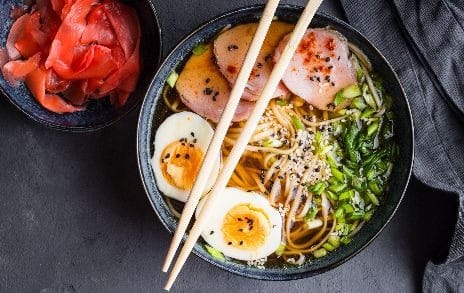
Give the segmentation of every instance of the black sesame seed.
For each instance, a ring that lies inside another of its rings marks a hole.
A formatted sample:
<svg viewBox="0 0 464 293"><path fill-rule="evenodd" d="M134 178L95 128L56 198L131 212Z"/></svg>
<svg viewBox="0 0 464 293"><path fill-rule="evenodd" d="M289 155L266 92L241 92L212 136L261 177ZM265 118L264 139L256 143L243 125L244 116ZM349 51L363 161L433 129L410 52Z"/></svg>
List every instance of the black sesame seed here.
<svg viewBox="0 0 464 293"><path fill-rule="evenodd" d="M241 242L238 244L243 245L243 241L239 241Z"/></svg>
<svg viewBox="0 0 464 293"><path fill-rule="evenodd" d="M164 158L166 159L170 157L170 153L167 153Z"/></svg>
<svg viewBox="0 0 464 293"><path fill-rule="evenodd" d="M308 166L304 166L305 171L306 170L310 168Z"/></svg>
<svg viewBox="0 0 464 293"><path fill-rule="evenodd" d="M212 98L214 102L215 100L216 102L217 98L218 94L219 96L219 92L216 91L213 96Z"/></svg>
<svg viewBox="0 0 464 293"><path fill-rule="evenodd" d="M234 44L232 44L228 46L228 51L237 50L238 48L238 46Z"/></svg>
<svg viewBox="0 0 464 293"><path fill-rule="evenodd" d="M214 231L210 231L210 233L208 234L213 235L214 233Z"/></svg>
<svg viewBox="0 0 464 293"><path fill-rule="evenodd" d="M335 83L333 82L330 83L332 84L330 85L335 86Z"/></svg>
<svg viewBox="0 0 464 293"><path fill-rule="evenodd" d="M314 169L314 172L319 172L320 171L320 167L318 167Z"/></svg>
<svg viewBox="0 0 464 293"><path fill-rule="evenodd" d="M238 221L243 221L242 218L237 218Z"/></svg>
<svg viewBox="0 0 464 293"><path fill-rule="evenodd" d="M207 83L208 83L212 80L209 78L208 78L204 81Z"/></svg>
<svg viewBox="0 0 464 293"><path fill-rule="evenodd" d="M319 83L320 81L320 77L318 77L316 78Z"/></svg>
<svg viewBox="0 0 464 293"><path fill-rule="evenodd" d="M193 143L197 143L197 139L195 138L193 141Z"/></svg>
<svg viewBox="0 0 464 293"><path fill-rule="evenodd" d="M338 56L337 60L340 60L340 56Z"/></svg>
<svg viewBox="0 0 464 293"><path fill-rule="evenodd" d="M213 92L214 91L210 88L205 88L203 92L205 95L211 95Z"/></svg>
<svg viewBox="0 0 464 293"><path fill-rule="evenodd" d="M195 133L193 132L192 132L189 134L193 137L195 137Z"/></svg>
<svg viewBox="0 0 464 293"><path fill-rule="evenodd" d="M257 64L257 68L262 68L263 64L259 62Z"/></svg>
<svg viewBox="0 0 464 293"><path fill-rule="evenodd" d="M185 146L186 145L183 141L182 144L182 146Z"/></svg>
<svg viewBox="0 0 464 293"><path fill-rule="evenodd" d="M180 158L181 155L180 154L176 154L176 158Z"/></svg>
<svg viewBox="0 0 464 293"><path fill-rule="evenodd" d="M189 144L190 147L194 147L194 144Z"/></svg>
<svg viewBox="0 0 464 293"><path fill-rule="evenodd" d="M243 229L241 228L237 231L242 232L243 232Z"/></svg>
<svg viewBox="0 0 464 293"><path fill-rule="evenodd" d="M275 166L275 169L280 170L280 166Z"/></svg>
<svg viewBox="0 0 464 293"><path fill-rule="evenodd" d="M253 225L251 225L249 229L249 230L253 230Z"/></svg>
<svg viewBox="0 0 464 293"><path fill-rule="evenodd" d="M314 77L312 75L310 78L311 81L314 81Z"/></svg>
<svg viewBox="0 0 464 293"><path fill-rule="evenodd" d="M272 57L271 54L267 54L265 57L265 60L266 62Z"/></svg>
<svg viewBox="0 0 464 293"><path fill-rule="evenodd" d="M330 76L326 75L328 76L325 76L325 80L328 81L330 81Z"/></svg>
<svg viewBox="0 0 464 293"><path fill-rule="evenodd" d="M286 157L290 160L291 160L291 156L290 154Z"/></svg>
<svg viewBox="0 0 464 293"><path fill-rule="evenodd" d="M280 175L277 177L282 180L283 178L284 180L284 177Z"/></svg>
<svg viewBox="0 0 464 293"><path fill-rule="evenodd" d="M331 61L330 60L330 57L326 57L325 60L327 62Z"/></svg>
<svg viewBox="0 0 464 293"><path fill-rule="evenodd" d="M228 245L231 245L232 243L233 242L228 242Z"/></svg>
<svg viewBox="0 0 464 293"><path fill-rule="evenodd" d="M318 59L320 59L320 55L318 54L317 54L314 56Z"/></svg>
<svg viewBox="0 0 464 293"><path fill-rule="evenodd" d="M185 160L186 158L187 160L191 157L190 156L189 154L185 154L184 158L185 156Z"/></svg>
<svg viewBox="0 0 464 293"><path fill-rule="evenodd" d="M334 67L331 65L327 67L329 68L328 69L330 70Z"/></svg>

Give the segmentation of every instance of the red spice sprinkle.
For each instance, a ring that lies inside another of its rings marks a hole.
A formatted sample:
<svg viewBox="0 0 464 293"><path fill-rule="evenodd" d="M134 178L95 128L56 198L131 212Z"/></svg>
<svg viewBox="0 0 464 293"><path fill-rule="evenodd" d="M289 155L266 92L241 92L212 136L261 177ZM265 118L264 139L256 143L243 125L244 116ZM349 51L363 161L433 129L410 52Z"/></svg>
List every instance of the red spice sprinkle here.
<svg viewBox="0 0 464 293"><path fill-rule="evenodd" d="M237 72L237 68L234 66L231 65L227 66L227 71L232 74L236 73Z"/></svg>
<svg viewBox="0 0 464 293"><path fill-rule="evenodd" d="M333 38L330 38L326 44L326 48L330 51L333 51L335 49L335 45L334 40Z"/></svg>

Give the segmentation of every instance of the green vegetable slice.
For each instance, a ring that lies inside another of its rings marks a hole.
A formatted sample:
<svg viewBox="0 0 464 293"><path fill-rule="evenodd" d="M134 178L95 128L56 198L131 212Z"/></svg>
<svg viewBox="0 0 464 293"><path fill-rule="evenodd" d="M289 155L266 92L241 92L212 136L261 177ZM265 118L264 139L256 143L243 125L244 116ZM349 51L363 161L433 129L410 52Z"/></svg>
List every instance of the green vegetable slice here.
<svg viewBox="0 0 464 293"><path fill-rule="evenodd" d="M172 88L174 88L177 80L179 76L179 74L174 70L172 71L171 71L166 81L167 84Z"/></svg>
<svg viewBox="0 0 464 293"><path fill-rule="evenodd" d="M192 50L192 53L197 56L198 56L202 55L206 50L207 52L208 47L207 45L203 43L201 43L197 44Z"/></svg>
<svg viewBox="0 0 464 293"><path fill-rule="evenodd" d="M225 262L224 261L226 260L223 254L218 250L208 245L205 245L205 247L209 254L215 259L219 261Z"/></svg>

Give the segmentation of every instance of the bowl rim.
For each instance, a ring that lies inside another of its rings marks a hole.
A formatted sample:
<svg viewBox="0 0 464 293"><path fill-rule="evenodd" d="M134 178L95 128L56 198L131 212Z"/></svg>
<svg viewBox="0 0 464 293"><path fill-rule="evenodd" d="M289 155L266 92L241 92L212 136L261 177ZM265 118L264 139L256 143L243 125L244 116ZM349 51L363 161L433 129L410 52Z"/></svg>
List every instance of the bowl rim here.
<svg viewBox="0 0 464 293"><path fill-rule="evenodd" d="M242 270L229 267L220 262L216 262L211 258L201 253L194 248L192 251L196 256L205 261L228 272L244 277L261 280L272 281L288 281L306 278L326 272L335 268L350 260L361 252L375 240L390 222L397 211L406 193L411 177L414 161L415 145L413 115L412 117L411 108L406 93L398 75L387 59L372 42L359 31L344 21L333 16L318 11L316 15L327 19L333 22L341 25L361 36L366 44L372 47L374 51L388 67L392 74L402 94L406 107L408 128L411 132L410 141L410 152L409 165L404 183L404 187L397 202L385 221L375 233L364 243L351 253L326 266L310 271L281 273L277 274L265 274L257 275ZM164 59L160 65L149 87L151 90L161 71L176 52L191 38L204 29L220 20L237 14L241 14L258 9L264 9L264 4L254 4L240 7L215 16L199 25L188 34L180 40L177 44ZM166 230L172 235L174 231L168 224L166 220L157 209L148 187L142 164L141 149L141 130L144 117L144 109L149 98L150 90L148 90L142 104L137 127L136 145L137 149L137 160L139 172L146 195L155 213ZM299 5L287 4L279 4L278 9L298 10L302 11L304 7ZM152 115L148 118L152 121L154 117Z"/></svg>
<svg viewBox="0 0 464 293"><path fill-rule="evenodd" d="M132 105L123 112L114 118L94 126L67 126L53 123L40 118L33 114L27 111L8 94L4 88L0 85L0 96L3 95L7 101L33 121L38 124L50 129L66 132L73 132L77 133L98 131L111 125L121 120L139 106L146 97L146 93L142 96ZM156 29L155 29L159 39L158 45L159 53L155 61L157 69L153 77L155 77L160 67L163 53L163 48L162 33L158 13L153 1L149 0L145 0L148 4L154 16L153 20L155 23ZM147 88L147 90L151 87L151 81Z"/></svg>

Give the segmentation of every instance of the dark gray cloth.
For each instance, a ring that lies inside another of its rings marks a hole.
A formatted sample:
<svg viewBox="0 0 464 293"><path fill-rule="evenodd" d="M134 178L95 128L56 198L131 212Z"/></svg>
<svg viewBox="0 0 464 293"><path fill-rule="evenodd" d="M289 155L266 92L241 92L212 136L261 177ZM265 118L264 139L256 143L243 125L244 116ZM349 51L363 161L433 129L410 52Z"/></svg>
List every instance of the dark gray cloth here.
<svg viewBox="0 0 464 293"><path fill-rule="evenodd" d="M456 209L448 212L456 215L455 231L449 243L444 243L444 254L433 259L426 266L423 279L423 290L427 292L464 292L464 0L379 0L375 1L359 0L341 0L348 21L370 39L388 59L400 77L410 103L415 127L415 148L414 175L425 184L452 194L456 201ZM437 201L446 199L437 195Z"/></svg>

